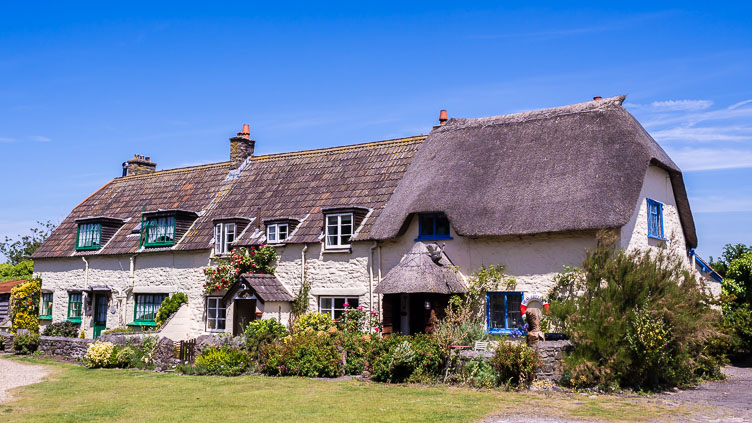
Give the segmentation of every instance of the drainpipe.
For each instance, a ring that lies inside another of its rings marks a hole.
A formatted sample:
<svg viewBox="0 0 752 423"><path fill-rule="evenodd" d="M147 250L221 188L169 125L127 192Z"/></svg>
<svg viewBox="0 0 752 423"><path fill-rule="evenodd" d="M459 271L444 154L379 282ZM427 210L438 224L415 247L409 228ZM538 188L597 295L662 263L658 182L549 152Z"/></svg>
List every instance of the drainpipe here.
<svg viewBox="0 0 752 423"><path fill-rule="evenodd" d="M373 291L374 269L373 271L374 265L374 251L378 246L378 241L374 241L373 245L370 247L369 256L369 312L373 312Z"/></svg>
<svg viewBox="0 0 752 423"><path fill-rule="evenodd" d="M304 243L304 245L301 252L301 283L302 285L305 281L305 269L306 253L308 249L308 245Z"/></svg>
<svg viewBox="0 0 752 423"><path fill-rule="evenodd" d="M85 264L85 287L88 287L88 281L89 267L89 263L86 257L82 256L81 258Z"/></svg>
<svg viewBox="0 0 752 423"><path fill-rule="evenodd" d="M378 274L377 283L380 283L382 279L382 255L381 253L382 249L380 244L377 249L378 253ZM382 304L383 294L377 295L378 299L378 308L379 317L383 320L383 315Z"/></svg>

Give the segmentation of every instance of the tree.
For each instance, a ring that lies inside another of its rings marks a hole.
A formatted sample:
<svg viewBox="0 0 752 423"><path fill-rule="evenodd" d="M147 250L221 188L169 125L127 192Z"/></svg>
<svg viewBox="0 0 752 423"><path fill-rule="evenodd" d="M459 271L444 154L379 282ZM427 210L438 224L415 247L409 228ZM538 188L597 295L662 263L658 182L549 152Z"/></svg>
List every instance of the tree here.
<svg viewBox="0 0 752 423"><path fill-rule="evenodd" d="M752 350L752 251L748 251L729 263L727 271L722 283L722 299L724 319L726 325L732 329L739 342L739 350Z"/></svg>
<svg viewBox="0 0 752 423"><path fill-rule="evenodd" d="M52 232L57 225L51 221L44 222L38 221L37 226L30 229L31 234L22 236L20 234L15 240L6 236L4 242L0 244L0 253L6 257L9 263L15 265L31 259L31 255L36 251Z"/></svg>
<svg viewBox="0 0 752 423"><path fill-rule="evenodd" d="M717 262L711 255L709 258L710 266L723 277L726 277L729 265L735 260L743 256L745 253L752 252L752 245L748 246L740 243L735 245L729 244L725 244L722 255Z"/></svg>

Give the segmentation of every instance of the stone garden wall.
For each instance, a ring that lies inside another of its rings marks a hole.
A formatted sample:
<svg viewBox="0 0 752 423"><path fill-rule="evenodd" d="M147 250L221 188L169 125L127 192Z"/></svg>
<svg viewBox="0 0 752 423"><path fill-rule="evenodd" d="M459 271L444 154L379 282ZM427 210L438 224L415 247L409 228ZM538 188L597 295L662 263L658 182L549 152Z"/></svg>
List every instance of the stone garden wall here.
<svg viewBox="0 0 752 423"><path fill-rule="evenodd" d="M84 357L90 344L95 341L88 339L62 337L40 336L38 351L44 354L65 357L65 358L78 359Z"/></svg>
<svg viewBox="0 0 752 423"><path fill-rule="evenodd" d="M536 346L543 362L543 366L538 374L538 379L548 380L556 382L560 380L562 373L562 361L564 353L572 351L573 345L570 341L564 340L558 341L546 341L538 343Z"/></svg>

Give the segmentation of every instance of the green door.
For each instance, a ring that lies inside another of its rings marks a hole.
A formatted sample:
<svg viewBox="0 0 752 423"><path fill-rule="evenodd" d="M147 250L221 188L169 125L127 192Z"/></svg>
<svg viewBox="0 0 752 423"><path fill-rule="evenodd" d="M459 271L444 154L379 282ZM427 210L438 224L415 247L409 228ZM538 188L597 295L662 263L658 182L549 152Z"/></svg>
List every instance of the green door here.
<svg viewBox="0 0 752 423"><path fill-rule="evenodd" d="M105 294L97 294L95 298L95 311L94 316L93 335L94 339L98 338L103 330L106 328L106 323L108 308L108 296Z"/></svg>

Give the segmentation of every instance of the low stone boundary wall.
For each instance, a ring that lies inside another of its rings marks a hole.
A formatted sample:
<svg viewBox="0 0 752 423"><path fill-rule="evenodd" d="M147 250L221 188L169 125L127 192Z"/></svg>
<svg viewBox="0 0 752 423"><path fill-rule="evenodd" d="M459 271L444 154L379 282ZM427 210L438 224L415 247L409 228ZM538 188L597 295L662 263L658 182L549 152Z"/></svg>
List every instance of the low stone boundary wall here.
<svg viewBox="0 0 752 423"><path fill-rule="evenodd" d="M88 339L63 337L41 336L39 343L38 351L45 354L75 359L83 358L85 355L90 344L95 341Z"/></svg>
<svg viewBox="0 0 752 423"><path fill-rule="evenodd" d="M13 343L13 334L12 334L8 332L0 332L0 338L2 338L2 344L3 348L0 348L0 352L12 353L13 351L12 345Z"/></svg>
<svg viewBox="0 0 752 423"><path fill-rule="evenodd" d="M560 340L558 341L542 341L535 345L543 364L537 375L537 379L547 380L555 382L559 381L562 375L563 364L562 363L564 353L570 352L573 348L573 344L567 340ZM495 354L491 351L480 351L466 350L459 354L470 359L474 358L481 357L487 360Z"/></svg>

